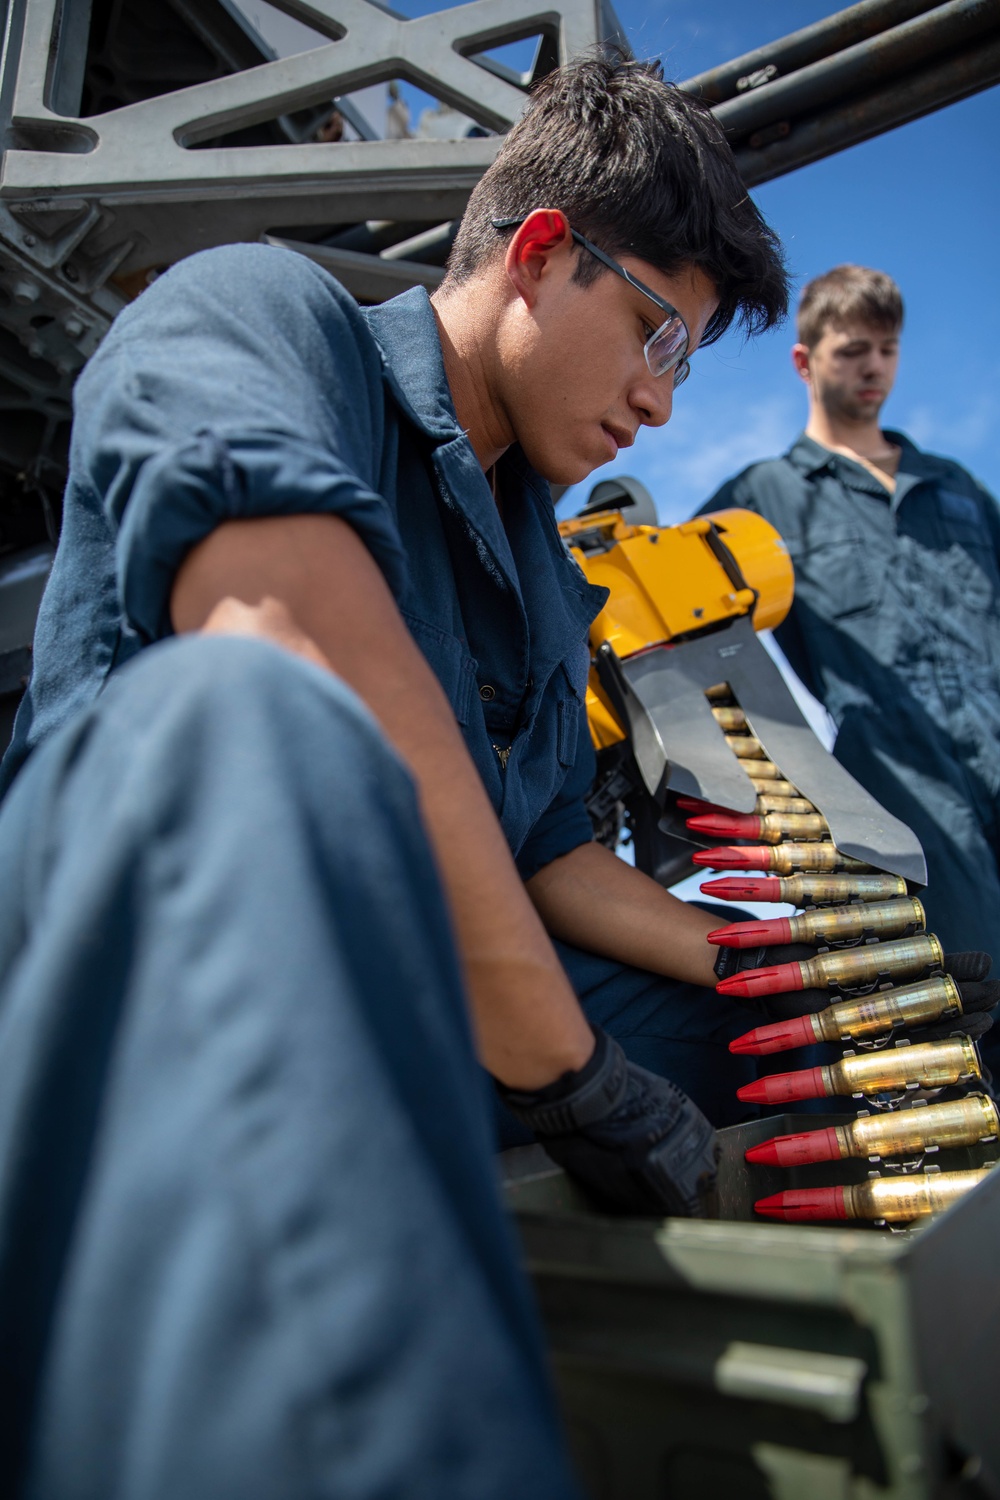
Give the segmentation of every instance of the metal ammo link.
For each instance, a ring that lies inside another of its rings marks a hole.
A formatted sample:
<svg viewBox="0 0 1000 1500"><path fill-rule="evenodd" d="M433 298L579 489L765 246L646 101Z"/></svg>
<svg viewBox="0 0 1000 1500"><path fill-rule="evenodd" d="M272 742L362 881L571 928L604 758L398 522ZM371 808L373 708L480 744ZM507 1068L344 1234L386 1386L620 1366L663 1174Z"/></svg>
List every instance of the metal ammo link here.
<svg viewBox="0 0 1000 1500"><path fill-rule="evenodd" d="M571 1133L603 1119L621 1104L627 1092L628 1062L618 1043L595 1026L596 1047L594 1055L580 1072L589 1075L562 1097L548 1101L538 1098L555 1088L555 1083L536 1093L513 1090L497 1082L497 1090L503 1101L522 1122L541 1135L559 1135Z"/></svg>

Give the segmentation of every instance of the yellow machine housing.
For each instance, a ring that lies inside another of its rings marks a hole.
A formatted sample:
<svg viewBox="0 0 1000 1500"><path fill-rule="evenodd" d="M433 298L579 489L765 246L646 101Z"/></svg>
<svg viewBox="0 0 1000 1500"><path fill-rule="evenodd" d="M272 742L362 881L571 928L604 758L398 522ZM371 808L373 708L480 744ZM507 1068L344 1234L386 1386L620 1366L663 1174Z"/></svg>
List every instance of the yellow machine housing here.
<svg viewBox="0 0 1000 1500"><path fill-rule="evenodd" d="M791 607L794 585L792 565L780 534L765 519L747 510L728 509L671 527L629 524L618 509L591 514L561 523L559 530L591 583L609 588L611 597L591 627L591 652L607 641L620 659L700 634L740 616L752 615L755 630L769 629L781 623ZM621 741L626 735L592 669L587 694L588 719L594 744L600 750Z"/></svg>

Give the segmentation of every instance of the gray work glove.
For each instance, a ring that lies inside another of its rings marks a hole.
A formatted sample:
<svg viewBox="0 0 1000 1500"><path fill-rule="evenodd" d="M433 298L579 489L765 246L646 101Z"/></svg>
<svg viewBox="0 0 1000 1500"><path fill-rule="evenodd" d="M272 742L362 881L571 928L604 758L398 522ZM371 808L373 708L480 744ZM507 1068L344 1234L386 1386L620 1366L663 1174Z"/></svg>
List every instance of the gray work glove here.
<svg viewBox="0 0 1000 1500"><path fill-rule="evenodd" d="M536 1133L548 1154L582 1185L601 1207L637 1215L709 1217L714 1213L718 1150L714 1128L693 1102L673 1084L628 1061L619 1044L595 1026L596 1052L581 1070L565 1073L550 1086L534 1091L519 1091L497 1083L498 1094L510 1110Z"/></svg>

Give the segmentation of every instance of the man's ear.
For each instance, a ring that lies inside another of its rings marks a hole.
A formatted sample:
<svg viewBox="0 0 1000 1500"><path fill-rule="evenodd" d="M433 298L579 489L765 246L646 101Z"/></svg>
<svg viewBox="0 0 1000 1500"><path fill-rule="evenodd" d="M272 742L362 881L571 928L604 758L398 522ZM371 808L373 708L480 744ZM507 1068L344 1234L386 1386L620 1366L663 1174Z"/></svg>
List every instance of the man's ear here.
<svg viewBox="0 0 1000 1500"><path fill-rule="evenodd" d="M509 279L520 296L529 307L534 306L544 279L554 268L573 256L575 246L566 216L559 210L539 208L532 211L517 229L508 245L505 258L505 269Z"/></svg>
<svg viewBox="0 0 1000 1500"><path fill-rule="evenodd" d="M796 343L792 348L791 354L792 362L797 374L807 385L811 384L810 350L808 346L802 343Z"/></svg>

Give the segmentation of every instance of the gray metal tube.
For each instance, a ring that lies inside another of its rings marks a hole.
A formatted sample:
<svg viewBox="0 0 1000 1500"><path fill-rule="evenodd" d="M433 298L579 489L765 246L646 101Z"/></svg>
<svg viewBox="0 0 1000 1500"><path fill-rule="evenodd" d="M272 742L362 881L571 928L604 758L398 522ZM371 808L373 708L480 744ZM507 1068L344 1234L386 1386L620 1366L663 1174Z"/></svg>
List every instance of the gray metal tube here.
<svg viewBox="0 0 1000 1500"><path fill-rule="evenodd" d="M737 164L748 188L773 179L901 125L1000 82L1000 35L942 63L906 75L889 89L883 87L851 101L847 105L793 127L787 137L758 150L743 147L735 152Z"/></svg>
<svg viewBox="0 0 1000 1500"><path fill-rule="evenodd" d="M737 96L739 80L773 64L783 76L935 8L941 0L861 0L861 2L681 83L681 88L713 104Z"/></svg>
<svg viewBox="0 0 1000 1500"><path fill-rule="evenodd" d="M797 114L814 112L832 102L885 83L886 79L969 42L983 33L1000 28L1000 11L995 0L952 0L934 10L782 78L716 106L714 112L731 137L742 136L780 120L793 119Z"/></svg>

